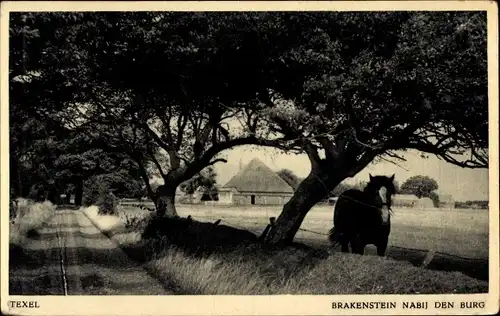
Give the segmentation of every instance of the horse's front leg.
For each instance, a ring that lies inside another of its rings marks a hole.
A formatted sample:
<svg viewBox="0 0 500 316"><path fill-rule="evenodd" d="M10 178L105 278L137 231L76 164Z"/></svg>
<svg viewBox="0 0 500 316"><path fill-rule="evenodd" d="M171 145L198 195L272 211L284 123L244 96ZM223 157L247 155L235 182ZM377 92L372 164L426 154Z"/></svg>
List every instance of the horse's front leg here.
<svg viewBox="0 0 500 316"><path fill-rule="evenodd" d="M377 255L383 257L385 256L385 254L388 244L388 239L387 237L378 241L376 245L377 249Z"/></svg>
<svg viewBox="0 0 500 316"><path fill-rule="evenodd" d="M355 234L351 239L351 243L352 253L363 255L364 253L364 249L366 245L363 242L358 234Z"/></svg>
<svg viewBox="0 0 500 316"><path fill-rule="evenodd" d="M390 224L387 225L382 227L378 240L376 244L377 250L377 254L382 257L385 256L388 244L388 240L390 232Z"/></svg>

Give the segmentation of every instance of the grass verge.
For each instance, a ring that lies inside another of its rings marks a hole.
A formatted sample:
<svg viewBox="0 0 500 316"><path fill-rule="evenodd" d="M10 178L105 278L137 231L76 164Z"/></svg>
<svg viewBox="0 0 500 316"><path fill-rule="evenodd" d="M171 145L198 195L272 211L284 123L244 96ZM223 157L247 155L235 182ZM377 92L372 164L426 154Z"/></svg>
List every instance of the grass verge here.
<svg viewBox="0 0 500 316"><path fill-rule="evenodd" d="M9 233L9 241L10 247L21 246L24 242L25 238L30 236L36 234L36 229L40 227L55 214L56 207L50 202L46 201L42 203L33 203L32 201L25 199L18 199L17 214L14 219L10 222Z"/></svg>
<svg viewBox="0 0 500 316"><path fill-rule="evenodd" d="M227 295L312 294L427 294L450 293L483 293L488 291L488 284L458 272L434 271L413 266L409 263L372 256L361 256L357 255L307 249L288 248L279 250L266 249L256 245L241 247L231 251L218 252L203 256L194 256L177 247L169 245L168 241L160 239L149 241L142 240L140 229L136 231L128 228L123 216L102 216L97 214L97 208L89 208L84 211L94 223L127 252L132 258L142 262L149 272L180 294Z"/></svg>

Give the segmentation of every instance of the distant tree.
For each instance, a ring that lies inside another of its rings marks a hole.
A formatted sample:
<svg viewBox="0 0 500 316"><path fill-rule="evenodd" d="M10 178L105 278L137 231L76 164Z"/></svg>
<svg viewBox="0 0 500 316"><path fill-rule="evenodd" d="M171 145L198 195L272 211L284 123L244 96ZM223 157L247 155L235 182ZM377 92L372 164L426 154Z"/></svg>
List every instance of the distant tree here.
<svg viewBox="0 0 500 316"><path fill-rule="evenodd" d="M211 194L215 194L214 191L217 191L216 186L216 179L217 175L213 167L214 166L209 166L196 175L190 179L180 184L181 191L188 195L192 202L192 195L201 187L204 193L204 195L207 194L211 197Z"/></svg>
<svg viewBox="0 0 500 316"><path fill-rule="evenodd" d="M201 198L201 201L217 201L219 200L218 193L218 189L216 186L212 186L214 187L204 189L203 194Z"/></svg>
<svg viewBox="0 0 500 316"><path fill-rule="evenodd" d="M394 183L396 194L399 194L401 190L401 188L399 182L396 180L394 180Z"/></svg>
<svg viewBox="0 0 500 316"><path fill-rule="evenodd" d="M439 207L439 204L440 200L439 195L435 192L431 192L428 197L433 201L434 208L435 207Z"/></svg>
<svg viewBox="0 0 500 316"><path fill-rule="evenodd" d="M405 194L413 194L419 198L426 197L431 197L432 191L438 190L438 185L435 180L427 176L418 175L409 178L402 184L401 188L401 192Z"/></svg>
<svg viewBox="0 0 500 316"><path fill-rule="evenodd" d="M288 169L282 169L277 172L278 176L279 176L292 187L295 192L296 189L302 180L297 176L296 176L294 172Z"/></svg>
<svg viewBox="0 0 500 316"><path fill-rule="evenodd" d="M331 192L331 196L334 197L338 197L344 192L352 188L352 186L348 184L343 183L339 183Z"/></svg>
<svg viewBox="0 0 500 316"><path fill-rule="evenodd" d="M367 183L366 181L359 181L357 182L353 185L352 186L353 189L357 189L358 190L363 191Z"/></svg>

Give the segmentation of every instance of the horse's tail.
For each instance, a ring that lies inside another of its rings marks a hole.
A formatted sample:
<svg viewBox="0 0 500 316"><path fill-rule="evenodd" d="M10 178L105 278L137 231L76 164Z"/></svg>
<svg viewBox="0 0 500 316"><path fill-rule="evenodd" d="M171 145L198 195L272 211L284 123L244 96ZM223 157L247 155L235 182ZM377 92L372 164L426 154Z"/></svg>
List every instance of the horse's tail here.
<svg viewBox="0 0 500 316"><path fill-rule="evenodd" d="M342 234L339 230L334 227L329 231L328 238L328 239L333 246L334 246L340 242L340 238L342 235Z"/></svg>

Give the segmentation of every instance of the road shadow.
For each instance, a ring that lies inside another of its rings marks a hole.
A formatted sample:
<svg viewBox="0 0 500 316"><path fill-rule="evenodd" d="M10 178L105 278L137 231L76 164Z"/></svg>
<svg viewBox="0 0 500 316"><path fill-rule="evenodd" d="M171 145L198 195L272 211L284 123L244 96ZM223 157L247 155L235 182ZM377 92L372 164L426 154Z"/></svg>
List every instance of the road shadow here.
<svg viewBox="0 0 500 316"><path fill-rule="evenodd" d="M241 241L251 240L253 244L236 255L252 260L260 256L276 256L276 264L282 265L283 270L289 269L291 274L297 271L290 268L290 261L278 260L284 257L288 258L297 257L295 267L309 267L313 266L325 258L325 253L329 248L328 243L302 239L292 247L283 251L288 253L280 253L273 249L262 248L255 241L258 231L249 238L247 232L227 226L210 223L191 222L188 226L176 225L176 229L164 231L174 245L185 249L192 249L194 254L198 252L201 239L209 249L208 253L216 252L220 255L231 255L234 247L241 244ZM82 238L90 240L82 247L66 247L63 256L78 253L78 265L92 265L109 269L128 269L131 265L123 257L134 259L136 266L140 265L147 257L142 246L117 248L102 242L103 238L108 239L100 233L85 233L81 231L51 233L40 230L27 238L33 240L48 240L57 239L58 235L64 238L71 234L73 238ZM10 254L9 267L22 272L16 274L18 278L24 275L24 281L10 279L10 294L26 295L26 293L38 295L53 295L57 293L43 293L45 283L51 281L47 276L41 275L34 277L26 277L30 275L36 275L36 271L47 262L46 253L60 252L58 247L49 247L42 249L24 249L17 247L12 247L8 250ZM434 270L449 271L457 271L479 280L488 281L488 260L465 258L440 253L436 253L426 268ZM429 251L391 246L387 252L387 257L395 260L406 261L420 268ZM88 290L102 286L102 280L93 274L82 280L82 287ZM70 230L82 227L78 225L49 225L45 228L64 228ZM223 241L228 243L228 247L224 249L211 249L214 245L218 246ZM367 255L374 255L373 249L365 251ZM165 229L168 225L160 221L161 227ZM172 236L172 231L178 233Z"/></svg>
<svg viewBox="0 0 500 316"><path fill-rule="evenodd" d="M19 274L14 275L9 275L10 278L9 283L9 294L12 295L64 295L64 290L62 286L62 281L58 286L54 287L52 283L52 279L49 275L45 274L35 276L29 275L24 276ZM29 283L25 280L29 278Z"/></svg>
<svg viewBox="0 0 500 316"><path fill-rule="evenodd" d="M489 263L487 259L471 258L466 258L439 252L436 252L431 260L424 268L432 270L454 272L460 272L470 277L485 281L489 281ZM385 257L395 260L408 262L417 267L421 267L430 251L424 250L407 248L394 246L389 246ZM370 249L365 251L365 255L376 255L376 251ZM335 248L333 251L340 252L340 249Z"/></svg>
<svg viewBox="0 0 500 316"><path fill-rule="evenodd" d="M61 256L65 262L72 262L67 258L77 254L78 261L78 265L96 265L103 268L116 269L129 269L130 262L127 255L119 248L109 248L87 246L83 247L65 247L63 251L56 247L49 247L42 249L19 249L19 247L10 248L9 265L10 270L22 270L24 271L37 270L44 266L49 260L46 253L54 253Z"/></svg>
<svg viewBox="0 0 500 316"><path fill-rule="evenodd" d="M442 253L437 253L427 267L429 269L435 270L452 271L458 271L463 273L474 278L486 281L490 280L489 279L489 264L488 260L482 259L476 259L464 258Z"/></svg>

